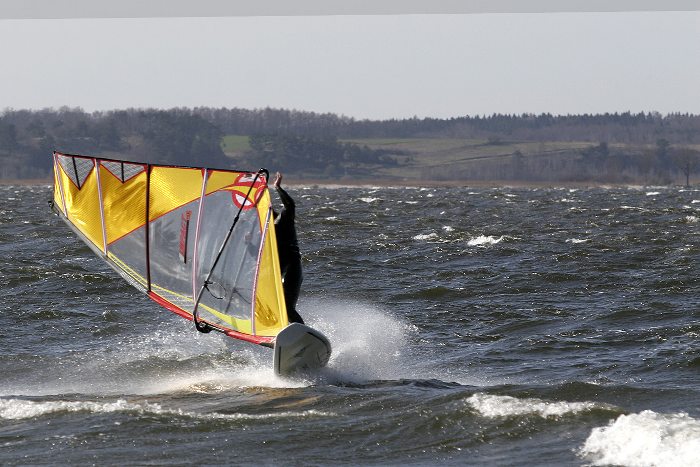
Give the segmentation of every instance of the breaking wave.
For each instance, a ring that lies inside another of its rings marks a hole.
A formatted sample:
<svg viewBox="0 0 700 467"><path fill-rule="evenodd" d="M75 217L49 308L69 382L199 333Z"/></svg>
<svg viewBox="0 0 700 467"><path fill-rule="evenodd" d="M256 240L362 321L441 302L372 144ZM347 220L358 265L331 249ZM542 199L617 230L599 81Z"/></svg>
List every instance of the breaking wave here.
<svg viewBox="0 0 700 467"><path fill-rule="evenodd" d="M19 399L0 399L0 419L13 420L30 419L52 414L81 412L92 413L125 413L173 416L207 420L254 420L259 419L305 417L331 417L337 415L333 413L314 410L295 411L289 411L261 414L229 413L197 413L185 411L178 409L165 409L161 405L146 402L136 403L121 399L111 402L83 401L35 401Z"/></svg>
<svg viewBox="0 0 700 467"><path fill-rule="evenodd" d="M521 399L510 396L493 395L477 393L466 399L467 404L482 416L489 418L524 416L534 415L544 418L559 417L598 409L609 410L615 410L614 407L604 404L592 402L568 402L564 401L550 402L535 398L525 398Z"/></svg>
<svg viewBox="0 0 700 467"><path fill-rule="evenodd" d="M594 428L583 446L579 449L579 454L596 465L656 466L660 467L695 466L700 465L700 421L684 413L672 414L660 414L648 409L637 414L621 415L607 426Z"/></svg>
<svg viewBox="0 0 700 467"><path fill-rule="evenodd" d="M433 232L434 233L426 234L420 234L413 237L411 238L414 240L422 241L423 240L433 240L438 238L438 234Z"/></svg>
<svg viewBox="0 0 700 467"><path fill-rule="evenodd" d="M501 236L497 238L493 236L484 236L483 235L470 239L467 243L468 246L476 246L493 245L498 243L502 241L505 237Z"/></svg>

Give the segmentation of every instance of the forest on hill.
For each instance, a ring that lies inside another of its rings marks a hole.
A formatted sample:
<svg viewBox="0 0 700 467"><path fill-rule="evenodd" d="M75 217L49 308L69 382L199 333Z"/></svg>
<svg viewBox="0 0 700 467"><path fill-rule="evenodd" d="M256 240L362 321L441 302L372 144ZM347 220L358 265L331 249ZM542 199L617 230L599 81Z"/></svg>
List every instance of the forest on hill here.
<svg viewBox="0 0 700 467"><path fill-rule="evenodd" d="M557 181L669 184L692 181L700 159L700 116L691 114L625 113L556 116L548 114L469 116L446 119L419 118L373 121L328 114L279 109L178 108L168 110L132 109L88 113L80 109L63 107L59 109L27 110L6 110L0 113L0 179L45 178L50 174L52 151L179 165L190 165L255 170L260 167L296 174L299 178L337 180L346 179L412 181L424 179L436 180Z"/></svg>

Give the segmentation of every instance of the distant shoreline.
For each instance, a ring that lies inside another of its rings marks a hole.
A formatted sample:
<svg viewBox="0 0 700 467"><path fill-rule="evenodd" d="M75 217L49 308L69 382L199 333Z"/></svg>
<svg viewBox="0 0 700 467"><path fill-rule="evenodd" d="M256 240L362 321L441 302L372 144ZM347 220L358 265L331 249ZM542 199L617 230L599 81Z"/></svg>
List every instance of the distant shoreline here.
<svg viewBox="0 0 700 467"><path fill-rule="evenodd" d="M39 185L49 185L53 184L53 178L47 178L45 179L0 179L0 186L7 186L16 185L20 186Z"/></svg>
<svg viewBox="0 0 700 467"><path fill-rule="evenodd" d="M367 179L343 180L313 179L295 179L292 175L285 177L285 185L297 187L311 187L316 186L330 188L353 187L373 187L412 188L438 188L443 187L447 188L462 187L489 188L509 187L520 188L610 188L641 187L650 186L678 187L682 185L664 185L620 183L582 182L527 181L495 180L491 181L471 180L405 180ZM0 186L26 186L53 185L53 178L45 179L0 179Z"/></svg>
<svg viewBox="0 0 700 467"><path fill-rule="evenodd" d="M643 186L644 185L591 182L555 182L549 181L535 182L531 181L493 180L486 181L480 180L399 180L365 179L332 181L328 180L298 180L287 177L284 183L290 186L351 187L367 187L418 188L422 187L431 188L438 188L443 187L447 188L460 187L491 188L508 187L531 188L591 188L614 187Z"/></svg>

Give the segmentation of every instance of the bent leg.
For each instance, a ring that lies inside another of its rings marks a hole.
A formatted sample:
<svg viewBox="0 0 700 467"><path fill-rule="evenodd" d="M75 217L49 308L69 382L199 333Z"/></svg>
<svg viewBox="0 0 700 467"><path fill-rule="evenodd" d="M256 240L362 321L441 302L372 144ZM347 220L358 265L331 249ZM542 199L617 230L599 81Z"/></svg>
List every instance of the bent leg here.
<svg viewBox="0 0 700 467"><path fill-rule="evenodd" d="M303 278L301 263L300 258L299 261L291 261L288 265L285 272L283 286L285 299L289 320L291 322L295 322L303 324L303 320L296 310L296 306L298 299Z"/></svg>

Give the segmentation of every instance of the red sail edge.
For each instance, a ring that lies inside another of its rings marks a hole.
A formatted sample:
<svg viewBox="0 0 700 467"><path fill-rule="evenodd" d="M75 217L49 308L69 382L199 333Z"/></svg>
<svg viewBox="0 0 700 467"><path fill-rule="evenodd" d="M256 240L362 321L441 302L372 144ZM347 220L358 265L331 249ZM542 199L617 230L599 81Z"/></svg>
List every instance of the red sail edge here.
<svg viewBox="0 0 700 467"><path fill-rule="evenodd" d="M260 345L271 344L275 342L275 337L250 335L227 329L223 332L226 336L233 338ZM152 291L148 293L149 298L161 306L178 315L190 321L193 319L191 314L171 303Z"/></svg>

